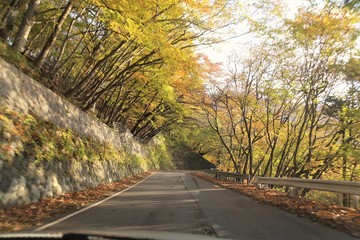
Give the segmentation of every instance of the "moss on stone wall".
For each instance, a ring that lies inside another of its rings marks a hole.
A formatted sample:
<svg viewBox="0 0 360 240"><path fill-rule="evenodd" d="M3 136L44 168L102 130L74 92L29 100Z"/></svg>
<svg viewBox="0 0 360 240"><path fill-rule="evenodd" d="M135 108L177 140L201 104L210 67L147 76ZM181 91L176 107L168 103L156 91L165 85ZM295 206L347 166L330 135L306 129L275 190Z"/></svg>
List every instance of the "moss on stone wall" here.
<svg viewBox="0 0 360 240"><path fill-rule="evenodd" d="M172 168L171 159L166 147L164 137L159 137L146 144L137 143L127 136L118 135L124 138L121 147L116 148L110 144L101 143L83 136L68 129L63 129L29 114L23 114L0 106L0 209L8 207L37 201L43 198L51 197L73 191L78 191L85 188L94 187L99 184L113 181L149 170Z"/></svg>
<svg viewBox="0 0 360 240"><path fill-rule="evenodd" d="M174 155L165 136L159 135L146 144L142 144L134 140L130 133L115 133L120 139L121 146L117 148L113 145L96 141L69 129L61 128L32 115L22 113L0 106L0 209L8 207L37 201L43 198L51 197L63 194L67 192L76 191L95 186L99 184L113 181L149 170L170 170L185 165L178 162L190 162L194 167L199 160L193 157L194 153L189 149L180 149L176 154L183 157L174 161ZM181 169L191 169L189 166Z"/></svg>
<svg viewBox="0 0 360 240"><path fill-rule="evenodd" d="M173 164L172 158L168 151L165 137L161 135L159 135L154 139L152 144L148 146L148 149L150 153L150 158L154 167L158 169L168 170L173 169L175 168Z"/></svg>
<svg viewBox="0 0 360 240"><path fill-rule="evenodd" d="M105 160L109 161L124 162L124 153L110 145L100 144L88 138L83 137L78 134L73 132L69 129L62 129L52 124L36 118L28 114L21 114L12 110L2 107L0 110L0 160L11 161L16 157L24 158L25 156L31 160L37 162L57 160L64 161L62 160L74 159L78 161L89 161L91 162Z"/></svg>

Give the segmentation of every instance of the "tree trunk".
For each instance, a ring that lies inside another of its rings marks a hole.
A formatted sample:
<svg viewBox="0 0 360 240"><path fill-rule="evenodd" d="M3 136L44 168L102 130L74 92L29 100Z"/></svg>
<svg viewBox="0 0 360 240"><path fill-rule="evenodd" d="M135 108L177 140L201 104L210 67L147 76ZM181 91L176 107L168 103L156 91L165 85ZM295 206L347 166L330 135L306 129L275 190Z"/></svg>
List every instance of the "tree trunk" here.
<svg viewBox="0 0 360 240"><path fill-rule="evenodd" d="M78 91L85 86L96 73L96 69L97 70L103 66L106 62L107 61L117 53L120 48L124 45L126 41L124 40L120 42L118 46L111 50L111 51L107 56L106 54L103 58L96 62L96 63L93 67L88 74L81 79L76 85L68 90L65 94L66 97L71 97Z"/></svg>
<svg viewBox="0 0 360 240"><path fill-rule="evenodd" d="M49 54L53 45L54 44L63 25L67 17L72 9L73 5L72 5L71 1L70 1L65 8L65 9L59 18L55 27L47 41L41 52L37 58L35 65L40 68L42 67L44 63L46 58Z"/></svg>
<svg viewBox="0 0 360 240"><path fill-rule="evenodd" d="M34 15L41 1L42 0L30 0L29 4L21 23L18 31L15 38L14 42L12 46L14 50L21 52L25 51L25 46L27 42L28 38L34 22Z"/></svg>
<svg viewBox="0 0 360 240"><path fill-rule="evenodd" d="M59 66L61 60L66 48L68 40L70 39L70 34L77 19L78 18L83 15L86 9L87 8L83 8L76 17L74 17L69 26L64 40L61 46L59 54L55 63L52 67L51 74L52 77L54 78L54 77L59 69L60 69ZM73 52L76 50L75 48ZM86 34L85 32L84 36ZM73 53L69 54L72 55L72 54ZM86 31L87 33L87 30Z"/></svg>
<svg viewBox="0 0 360 240"><path fill-rule="evenodd" d="M14 25L14 19L17 14L18 10L15 9L19 8L20 2L20 0L12 0L8 5L8 6L3 9L4 12L2 13L3 15L1 19L0 26L0 38L4 39L6 41L8 37L9 32L13 29Z"/></svg>
<svg viewBox="0 0 360 240"><path fill-rule="evenodd" d="M42 24L42 26L40 30L33 36L32 37L25 48L24 49L22 53L26 56L28 56L33 49L36 48L36 46L33 48L33 45L40 36L42 36L42 35L44 31L47 27L50 21L52 21L51 17L50 19L46 20L44 24Z"/></svg>
<svg viewBox="0 0 360 240"><path fill-rule="evenodd" d="M342 177L345 182L347 179L347 166L348 162L347 155L345 152L343 155L342 172ZM348 194L343 194L342 197L343 206L345 207L349 207L350 205L350 195ZM345 132L344 130L343 137L343 142L345 142Z"/></svg>

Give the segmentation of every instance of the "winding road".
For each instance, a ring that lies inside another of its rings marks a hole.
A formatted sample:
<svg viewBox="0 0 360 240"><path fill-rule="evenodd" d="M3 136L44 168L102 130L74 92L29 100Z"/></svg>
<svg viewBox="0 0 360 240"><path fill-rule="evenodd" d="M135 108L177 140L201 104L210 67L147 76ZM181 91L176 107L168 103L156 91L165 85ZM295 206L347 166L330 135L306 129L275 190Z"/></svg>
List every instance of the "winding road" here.
<svg viewBox="0 0 360 240"><path fill-rule="evenodd" d="M106 231L107 230L126 231L131 230L162 231L212 235L216 237L239 239L304 239L309 240L314 239L319 240L358 239L341 232L313 222L305 218L301 218L273 207L261 204L241 194L225 189L185 172L177 171L175 172L158 172L131 188L94 205L88 207L72 214L58 219L53 219L34 231L67 231L77 229L85 229Z"/></svg>

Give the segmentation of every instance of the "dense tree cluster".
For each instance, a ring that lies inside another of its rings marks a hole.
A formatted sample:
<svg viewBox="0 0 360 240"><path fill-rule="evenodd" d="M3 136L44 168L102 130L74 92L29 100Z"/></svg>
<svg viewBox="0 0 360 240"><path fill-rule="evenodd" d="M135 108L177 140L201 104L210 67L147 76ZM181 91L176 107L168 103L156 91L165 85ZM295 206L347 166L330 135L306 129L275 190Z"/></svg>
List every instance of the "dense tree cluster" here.
<svg viewBox="0 0 360 240"><path fill-rule="evenodd" d="M171 130L169 137L176 141L188 144L195 150L211 159L222 169L263 176L343 179L348 180L360 180L360 55L358 43L360 13L358 1L339 1L335 0L309 1L292 15L276 1L255 1L250 9L245 1L207 0L161 0L139 0L135 1L117 0L58 1L54 0L0 0L0 37L17 51L29 58L48 78L51 87L78 104L83 110L92 111L100 119L111 126L115 123L125 126L137 137L146 140L165 130ZM250 31L255 40L250 44L241 46L244 50L230 59L227 74L217 65L209 62L206 56L195 53L196 47L218 41L213 32L234 23L234 19L241 19L247 22L246 31ZM204 85L203 78L208 80Z"/></svg>
<svg viewBox="0 0 360 240"><path fill-rule="evenodd" d="M254 175L278 177L324 178L358 181L360 174L360 100L359 59L357 42L359 17L358 9L327 1L300 8L294 17L279 16L277 23L266 27L257 28L259 43L249 47L248 54L234 56L231 62L227 79L213 80L208 95L204 97L203 106L209 125L214 131L224 150L220 159L229 159L219 163L221 168Z"/></svg>
<svg viewBox="0 0 360 240"><path fill-rule="evenodd" d="M83 110L92 110L98 118L110 125L117 123L127 127L135 135L146 141L174 123L180 123L188 113L182 102L202 89L200 56L194 53L197 46L215 41L209 34L228 25L231 7L227 1L191 0L182 1L166 0L159 1L151 0L139 0L135 1L115 0L60 1L56 0L1 0L0 5L0 37L18 51L33 61L34 65L50 79L49 86L77 103Z"/></svg>

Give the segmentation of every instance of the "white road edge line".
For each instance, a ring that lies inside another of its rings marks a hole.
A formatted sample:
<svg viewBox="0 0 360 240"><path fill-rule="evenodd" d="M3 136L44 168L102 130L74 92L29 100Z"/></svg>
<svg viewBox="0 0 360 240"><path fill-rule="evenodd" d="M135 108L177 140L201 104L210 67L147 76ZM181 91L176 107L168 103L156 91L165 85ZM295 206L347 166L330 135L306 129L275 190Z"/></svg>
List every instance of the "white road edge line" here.
<svg viewBox="0 0 360 240"><path fill-rule="evenodd" d="M40 231L52 226L60 223L72 217L90 209L101 204L106 201L127 191L143 182L152 176L156 174L157 173L153 173L147 177L139 182L111 196L104 199L89 206L75 212L57 220L40 227L34 230L35 231Z"/></svg>

